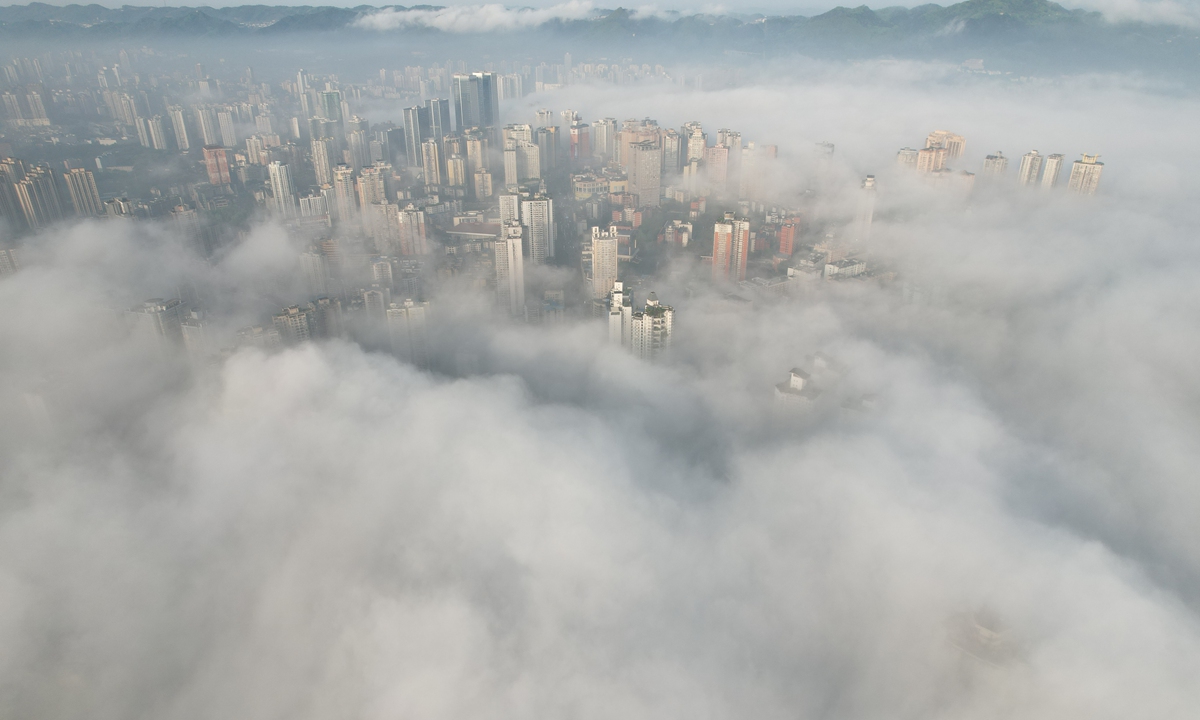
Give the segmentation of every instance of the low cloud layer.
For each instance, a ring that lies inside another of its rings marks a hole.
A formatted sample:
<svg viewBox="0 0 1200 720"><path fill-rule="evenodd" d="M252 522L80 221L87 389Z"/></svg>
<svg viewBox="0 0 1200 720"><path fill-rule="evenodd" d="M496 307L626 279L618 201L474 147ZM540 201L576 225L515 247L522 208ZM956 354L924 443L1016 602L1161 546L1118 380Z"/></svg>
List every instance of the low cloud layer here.
<svg viewBox="0 0 1200 720"><path fill-rule="evenodd" d="M1194 243L1196 149L1187 142L1196 101L1095 78L1043 85L962 84L942 67L881 64L817 69L803 81L717 93L576 89L537 98L539 106L738 128L755 141L780 143L789 194L809 181L811 142L833 140L847 189L868 171L880 179L873 256L897 270L896 283L832 283L793 301L749 307L692 281L682 259L651 288L677 309L676 344L661 364L642 363L603 341L601 328L582 320L553 328L507 325L472 307L445 302L433 336L437 373L340 340L267 353L246 348L208 366L145 352L112 311L191 282L231 330L300 297L292 242L278 226L261 225L235 250L202 264L164 228L108 223L55 228L29 243L26 269L0 283L0 596L0 715L15 717L310 718L614 717L929 718L1188 717L1200 704L1200 489L1200 370L1200 252ZM967 169L994 149L1104 153L1110 163L1096 199L981 185L968 205L893 169L893 151L942 126L968 135ZM771 386L819 350L846 368L807 413L774 405ZM878 398L869 410L842 407L865 393Z"/></svg>
<svg viewBox="0 0 1200 720"><path fill-rule="evenodd" d="M1159 25L1176 25L1193 28L1200 25L1200 8L1193 2L1177 0L1075 0L1065 5L1069 7L1077 7L1102 12L1106 19L1115 22L1133 21Z"/></svg>
<svg viewBox="0 0 1200 720"><path fill-rule="evenodd" d="M460 5L428 10L412 9L405 10L385 9L363 16L355 23L358 27L383 31L411 27L426 27L453 33L476 33L499 32L533 28L555 20L575 20L589 18L594 12L593 4L585 0L569 0L544 8L512 8L499 3L476 5Z"/></svg>

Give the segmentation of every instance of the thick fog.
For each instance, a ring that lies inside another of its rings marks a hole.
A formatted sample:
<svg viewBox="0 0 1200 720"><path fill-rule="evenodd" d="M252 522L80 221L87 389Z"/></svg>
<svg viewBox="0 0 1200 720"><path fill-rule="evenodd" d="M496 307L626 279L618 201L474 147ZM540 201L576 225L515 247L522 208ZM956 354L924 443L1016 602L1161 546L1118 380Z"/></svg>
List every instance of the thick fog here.
<svg viewBox="0 0 1200 720"><path fill-rule="evenodd" d="M570 87L504 105L505 122L528 122L536 108L576 109L586 120L651 116L668 128L695 119L781 151L769 178L782 205L820 181L831 189L827 218L854 217L854 190L866 173L879 180L870 256L896 273L894 282L828 283L782 303L746 304L694 280L688 258L678 258L644 286L676 309L673 348L658 362L641 362L605 340L601 322L578 317L553 327L496 321L483 299L435 293L429 326L432 370L342 339L269 352L246 347L201 364L139 344L119 311L148 297L201 296L225 335L305 297L296 263L304 243L268 221L210 260L201 260L165 226L108 221L55 226L25 241L21 271L0 281L0 715L16 718L319 720L507 718L1188 718L1200 708L1200 325L1197 98L1124 76L1018 82L931 65L874 62L820 67L751 86L703 93L670 86ZM1107 169L1096 197L1027 190L979 177L969 198L924 185L895 166L895 152L939 128L964 134L968 150L954 167L978 172L986 153L1100 153ZM804 411L774 403L772 387L819 352L830 358L819 399ZM818 167L812 146L835 143L832 166Z"/></svg>

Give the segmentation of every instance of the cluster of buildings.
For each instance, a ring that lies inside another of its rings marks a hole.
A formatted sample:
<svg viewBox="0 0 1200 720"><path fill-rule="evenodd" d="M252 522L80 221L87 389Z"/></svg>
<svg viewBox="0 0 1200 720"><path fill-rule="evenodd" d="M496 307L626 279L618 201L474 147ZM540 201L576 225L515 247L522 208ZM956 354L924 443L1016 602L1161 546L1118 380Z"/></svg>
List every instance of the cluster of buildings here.
<svg viewBox="0 0 1200 720"><path fill-rule="evenodd" d="M963 156L966 140L960 135L941 129L928 134L923 149L903 148L897 153L897 163L935 180L954 179L968 189L974 185L975 174L964 171L955 172L948 166L949 162ZM1017 180L1019 185L1049 190L1059 186L1064 163L1064 154L1043 155L1034 150L1022 156L1018 171ZM1081 159L1073 162L1067 181L1068 191L1082 195L1095 195L1103 168L1098 155L1083 154ZM1008 173L1009 160L1002 151L985 156L980 175L989 180L1000 179Z"/></svg>

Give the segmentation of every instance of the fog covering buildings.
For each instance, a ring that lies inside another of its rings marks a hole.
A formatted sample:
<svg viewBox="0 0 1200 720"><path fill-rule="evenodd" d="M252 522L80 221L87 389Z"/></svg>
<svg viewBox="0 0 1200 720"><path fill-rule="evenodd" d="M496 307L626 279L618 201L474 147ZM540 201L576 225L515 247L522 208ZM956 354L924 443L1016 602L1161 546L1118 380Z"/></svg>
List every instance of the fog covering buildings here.
<svg viewBox="0 0 1200 720"><path fill-rule="evenodd" d="M834 717L1188 717L1200 703L1197 528L1197 283L1195 97L1122 75L1012 77L941 62L753 60L754 74L720 85L722 66L622 62L621 83L602 79L600 53L541 56L526 48L488 60L404 59L333 72L314 43L299 63L248 70L231 55L147 55L133 43L52 65L37 53L4 58L4 83L22 117L4 128L5 227L0 250L0 684L0 715L16 717L521 717L559 715ZM499 119L458 131L452 94L456 77L495 72ZM172 118L176 106L189 139L161 150L140 142L137 119ZM459 173L492 177L494 198L445 181ZM556 122L558 155L544 167L536 131ZM429 131L411 158L406 118ZM521 169L506 178L506 139ZM983 163L1003 147L1013 168Z"/></svg>

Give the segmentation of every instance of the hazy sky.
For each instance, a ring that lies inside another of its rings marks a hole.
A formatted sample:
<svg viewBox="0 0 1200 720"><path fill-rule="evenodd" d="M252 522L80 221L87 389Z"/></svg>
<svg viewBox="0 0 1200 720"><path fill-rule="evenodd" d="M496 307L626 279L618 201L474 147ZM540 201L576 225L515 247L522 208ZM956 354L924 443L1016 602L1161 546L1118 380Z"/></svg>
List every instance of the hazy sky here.
<svg viewBox="0 0 1200 720"><path fill-rule="evenodd" d="M1192 26L1200 24L1200 0L1068 0L1062 4L1066 7L1101 11L1112 20L1136 20L1159 23L1174 23ZM835 7L838 3L807 0L796 2L784 2L780 0L752 0L748 3L698 3L674 0L651 3L631 3L625 6L646 13L668 11L720 13L724 12L815 15ZM553 0L507 5L511 8L553 9L553 13L574 17L589 7L617 7L618 4L573 0L562 2ZM899 0L870 6L876 9L891 6L912 6L924 4L921 0ZM453 7L476 7L485 3L450 1L436 4ZM197 4L172 0L155 5L193 5ZM243 3L218 1L207 4L214 6L238 5ZM279 2L271 4L286 5L309 5L318 3L292 2ZM357 6L355 2L332 2L323 4L347 6ZM110 0L99 4L115 7L123 4ZM64 0L52 0L51 4L63 5L72 4Z"/></svg>

